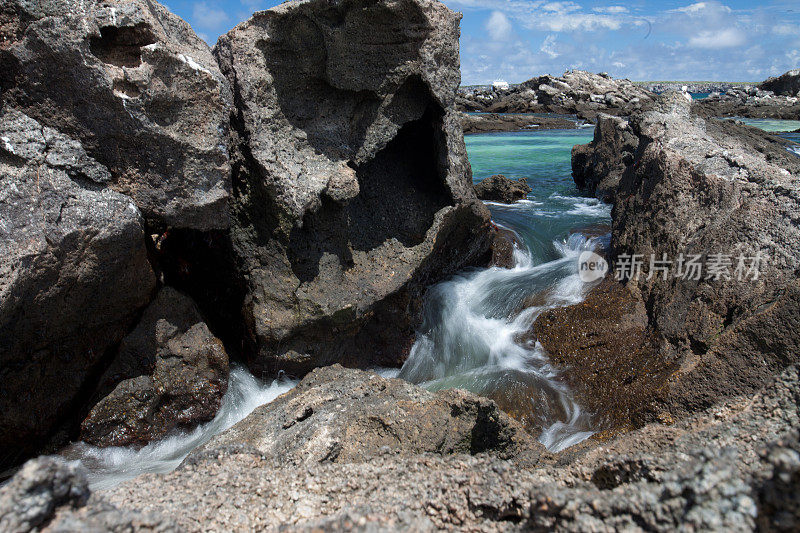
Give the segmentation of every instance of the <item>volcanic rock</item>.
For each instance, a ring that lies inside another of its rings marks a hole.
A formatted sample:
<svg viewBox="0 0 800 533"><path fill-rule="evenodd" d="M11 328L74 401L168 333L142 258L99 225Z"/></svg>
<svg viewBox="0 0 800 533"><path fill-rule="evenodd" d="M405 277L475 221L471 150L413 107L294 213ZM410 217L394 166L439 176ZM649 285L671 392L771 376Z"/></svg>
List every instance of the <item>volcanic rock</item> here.
<svg viewBox="0 0 800 533"><path fill-rule="evenodd" d="M527 183L527 178L522 178L515 180L510 179L502 175L493 175L481 181L474 187L477 197L485 201L491 201L510 204L526 198L528 193L532 191L531 187Z"/></svg>
<svg viewBox="0 0 800 533"><path fill-rule="evenodd" d="M190 429L199 423L211 420L218 410L227 387L228 369L228 357L220 341L211 334L192 300L169 287L164 287L146 310L137 327L123 339L117 356L101 381L99 395L102 399L94 406L81 426L81 440L97 446L113 446L140 445L162 437L176 429Z"/></svg>
<svg viewBox="0 0 800 533"><path fill-rule="evenodd" d="M657 337L656 361L674 363L676 370L664 387L653 391L653 400L672 415L682 415L704 409L729 396L757 390L778 371L797 360L798 340L794 334L800 314L800 280L796 277L800 263L792 243L800 240L800 230L792 221L800 217L800 199L795 192L800 184L800 161L786 150L787 144L770 135L726 121L706 120L691 112L691 104L679 93L664 94L653 110L630 118L629 128L638 139L637 151L623 173L613 214L612 258L619 268L623 258L638 254L643 263L640 276L627 275L628 284L647 306L648 327ZM615 135L602 135L589 151L613 154L617 143ZM689 256L700 255L701 274L678 276L681 265L685 275ZM650 258L667 261L668 274L650 267Z"/></svg>
<svg viewBox="0 0 800 533"><path fill-rule="evenodd" d="M255 15L220 38L215 50L223 73L229 78L237 107L234 179L237 185L232 236L242 275L248 284L244 313L256 354L247 361L255 371L281 369L300 374L318 366L342 360L356 365L400 363L410 346L424 287L480 259L489 246L488 211L474 196L461 128L453 104L459 80L458 15L432 0L381 1L365 4L351 0L332 3L316 0L308 2L289 2Z"/></svg>
<svg viewBox="0 0 800 533"><path fill-rule="evenodd" d="M787 96L798 96L800 93L800 69L793 69L777 77L770 77L759 85L759 88L766 91L770 91L778 95Z"/></svg>
<svg viewBox="0 0 800 533"><path fill-rule="evenodd" d="M137 311L147 304L155 287L155 278L147 258L141 214L130 199L108 188L111 172L88 155L79 142L42 125L18 111L6 109L0 115L0 259L0 369L3 385L0 391L0 444L2 463L13 462L33 449L76 412L86 381L95 376L108 352L112 351L136 319Z"/></svg>
<svg viewBox="0 0 800 533"><path fill-rule="evenodd" d="M214 454L216 449L234 446L250 446L267 458L277 460L284 464L311 464L323 462L351 463L364 462L385 453L409 455L430 452L441 454L466 453L486 453L505 458L529 455L534 459L542 449L520 425L501 411L493 401L458 390L445 390L433 393L399 379L386 379L370 372L346 369L336 365L313 370L293 389L272 402L257 409L237 425L215 437L189 458L190 462L207 453Z"/></svg>
<svg viewBox="0 0 800 533"><path fill-rule="evenodd" d="M227 201L230 195L230 166L227 153L230 92L207 45L183 21L158 3L139 0L114 0L78 3L66 0L39 2L12 0L2 5L2 20L10 21L0 29L0 83L2 103L16 107L42 124L54 128L81 142L88 155L108 169L107 186L132 198L145 217L172 226L202 230L227 227L229 222Z"/></svg>
<svg viewBox="0 0 800 533"><path fill-rule="evenodd" d="M607 202L613 202L623 173L627 167L633 162L638 144L638 139L633 133L626 119L609 115L598 115L592 143L588 145L575 145L572 149L572 171L575 184L598 198Z"/></svg>
<svg viewBox="0 0 800 533"><path fill-rule="evenodd" d="M554 117L540 117L531 115L499 113L483 114L470 114L462 113L461 118L461 124L465 134L544 129L574 129L578 127L577 121Z"/></svg>

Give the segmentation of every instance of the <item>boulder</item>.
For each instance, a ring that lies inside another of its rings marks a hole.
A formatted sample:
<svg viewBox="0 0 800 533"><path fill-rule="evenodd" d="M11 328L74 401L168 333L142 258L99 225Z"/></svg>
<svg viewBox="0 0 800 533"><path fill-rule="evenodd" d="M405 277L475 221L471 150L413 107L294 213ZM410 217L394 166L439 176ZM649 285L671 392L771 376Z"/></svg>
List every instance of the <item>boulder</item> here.
<svg viewBox="0 0 800 533"><path fill-rule="evenodd" d="M54 456L41 456L26 463L7 484L0 488L0 530L11 533L91 531L95 532L118 531L170 533L180 531L169 519L127 510L123 511L103 501L91 501L86 472L76 463Z"/></svg>
<svg viewBox="0 0 800 533"><path fill-rule="evenodd" d="M642 260L641 275L623 274L628 286L646 306L648 328L657 338L652 356L641 358L640 372L653 363L674 365L675 370L663 387L653 390L650 403L668 416L680 416L706 408L732 395L752 393L783 368L796 361L800 349L795 332L800 314L800 280L796 277L800 263L794 245L800 238L800 229L792 221L800 217L800 199L794 192L800 185L800 161L786 149L786 143L761 131L725 121L707 120L691 112L691 104L680 93L668 93L660 98L653 110L632 117L629 126L639 146L622 174L613 215L611 254L617 269L631 264L634 253ZM589 152L614 153L615 135L603 135ZM700 274L678 276L683 255L682 271L686 275L690 256L699 254ZM667 276L662 269L651 268L650 258L666 260Z"/></svg>
<svg viewBox="0 0 800 533"><path fill-rule="evenodd" d="M514 180L508 178L503 175L493 175L479 182L475 187L475 192L478 198L485 201L491 201L510 204L520 200L525 199L532 189L527 183L527 178L522 178Z"/></svg>
<svg viewBox="0 0 800 533"><path fill-rule="evenodd" d="M771 77L759 84L759 88L765 91L770 91L777 95L787 96L792 97L797 95L800 90L800 69L793 69L777 77Z"/></svg>
<svg viewBox="0 0 800 533"><path fill-rule="evenodd" d="M458 15L433 0L380 1L367 4L351 0L334 3L314 0L289 2L259 13L221 37L215 49L222 71L230 81L237 107L234 178L237 184L232 237L242 276L248 283L244 312L256 354L247 361L254 371L284 369L299 375L317 366L343 360L355 365L398 364L410 347L424 287L476 261L489 248L488 211L474 196L459 119L453 105L459 80Z"/></svg>
<svg viewBox="0 0 800 533"><path fill-rule="evenodd" d="M604 201L613 203L623 172L632 163L638 144L638 139L633 133L626 119L604 114L598 115L592 143L588 145L575 145L572 149L572 170L574 182L578 188L584 189L591 194Z"/></svg>
<svg viewBox="0 0 800 533"><path fill-rule="evenodd" d="M177 429L185 430L212 419L218 410L227 388L228 370L228 357L220 341L213 336L202 319L193 301L170 287L164 287L146 310L136 328L122 340L118 354L102 379L98 394L101 398L91 410L81 426L81 440L97 446L117 446L140 445L162 437Z"/></svg>
<svg viewBox="0 0 800 533"><path fill-rule="evenodd" d="M80 143L15 110L4 109L0 115L0 296L0 373L3 383L0 393L0 453L3 464L13 463L37 447L60 425L68 422L78 409L87 380L93 378L147 303L155 287L155 277L147 259L142 216L130 199L106 187L112 178L109 170L88 155Z"/></svg>
<svg viewBox="0 0 800 533"><path fill-rule="evenodd" d="M433 393L399 379L386 379L370 372L348 369L336 365L313 370L293 389L272 402L258 408L241 422L211 440L194 454L215 453L215 449L242 445L251 446L266 457L284 464L311 464L324 462L361 463L384 453L409 455L429 452L441 454L467 453L471 454L488 453L501 457L537 456L542 448L519 424L501 411L493 401L459 390L445 390Z"/></svg>
<svg viewBox="0 0 800 533"><path fill-rule="evenodd" d="M527 114L509 114L505 113L477 114L471 114L461 113L461 124L465 135L469 134L493 132L547 129L574 129L578 127L577 121L564 118L548 117L539 117Z"/></svg>
<svg viewBox="0 0 800 533"><path fill-rule="evenodd" d="M117 0L77 3L67 0L36 2L13 0L3 3L1 20L10 21L0 27L0 86L2 103L18 108L45 126L52 127L81 142L89 156L108 168L108 187L131 197L146 218L171 226L204 230L229 226L230 167L227 146L231 93L207 45L183 21L158 3L139 0Z"/></svg>
<svg viewBox="0 0 800 533"><path fill-rule="evenodd" d="M500 227L494 231L491 247L491 259L488 266L504 268L512 268L517 264L513 253L517 249L524 250L524 244L520 238L514 231Z"/></svg>

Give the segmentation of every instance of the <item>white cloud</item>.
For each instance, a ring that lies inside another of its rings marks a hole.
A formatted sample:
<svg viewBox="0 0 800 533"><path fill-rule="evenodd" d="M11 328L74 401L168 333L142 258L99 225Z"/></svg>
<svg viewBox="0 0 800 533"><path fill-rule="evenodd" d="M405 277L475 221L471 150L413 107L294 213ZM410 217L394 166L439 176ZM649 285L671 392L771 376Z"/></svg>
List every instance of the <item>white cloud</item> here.
<svg viewBox="0 0 800 533"><path fill-rule="evenodd" d="M623 6L607 6L603 7L596 7L592 10L599 13L612 14L621 14L628 13L628 9Z"/></svg>
<svg viewBox="0 0 800 533"><path fill-rule="evenodd" d="M197 29L202 29L210 31L221 29L227 29L230 19L225 11L211 6L205 2L194 3L192 17L192 25Z"/></svg>
<svg viewBox="0 0 800 533"><path fill-rule="evenodd" d="M506 41L510 39L512 34L512 27L511 23L506 15L499 11L493 11L485 24L485 27L491 39L495 41Z"/></svg>
<svg viewBox="0 0 800 533"><path fill-rule="evenodd" d="M714 49L737 47L746 43L746 35L740 30L736 28L725 28L727 29L701 31L696 35L691 37L688 42L689 46L697 48Z"/></svg>
<svg viewBox="0 0 800 533"><path fill-rule="evenodd" d="M556 39L555 35L550 34L546 37L540 47L540 51L544 53L553 59L559 56L559 53L555 49Z"/></svg>

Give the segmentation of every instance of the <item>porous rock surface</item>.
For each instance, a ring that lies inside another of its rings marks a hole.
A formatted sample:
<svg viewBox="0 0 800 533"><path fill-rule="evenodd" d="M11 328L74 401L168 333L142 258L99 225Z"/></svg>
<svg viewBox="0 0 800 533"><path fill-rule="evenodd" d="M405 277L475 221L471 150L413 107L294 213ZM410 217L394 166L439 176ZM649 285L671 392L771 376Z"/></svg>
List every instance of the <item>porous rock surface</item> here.
<svg viewBox="0 0 800 533"><path fill-rule="evenodd" d="M130 199L108 188L111 172L88 155L80 143L15 110L5 109L0 113L0 273L0 403L0 463L12 463L35 448L77 410L83 385L136 319L137 310L146 305L155 286L155 277L146 256L142 215Z"/></svg>
<svg viewBox="0 0 800 533"><path fill-rule="evenodd" d="M397 364L410 345L423 287L481 258L489 246L488 211L474 196L459 120L453 104L460 78L458 52L459 16L433 0L407 0L364 3L351 0L334 3L316 1L290 2L258 13L220 38L215 50L221 69L230 81L238 114L235 121L234 178L236 189L232 235L242 277L247 280L245 317L256 352L247 362L256 371L280 368L301 374L316 366L347 360L353 364Z"/></svg>
<svg viewBox="0 0 800 533"><path fill-rule="evenodd" d="M188 24L156 2L137 0L115 0L76 2L65 0L24 1L9 0L0 7L0 103L19 109L46 126L52 127L81 142L87 154L107 168L107 186L130 197L145 216L171 226L204 230L227 227L230 190L230 167L227 150L230 92L207 45L192 30Z"/></svg>
<svg viewBox="0 0 800 533"><path fill-rule="evenodd" d="M311 464L325 462L350 463L363 462L383 453L397 453L405 455L432 452L441 454L489 452L500 457L518 457L525 454L535 457L541 448L520 425L501 411L493 401L459 390L448 390L432 393L400 379L386 379L370 372L347 369L335 365L313 370L292 390L270 403L258 408L241 422L214 438L189 457L188 461L218 448L243 445L254 448L265 457L287 464Z"/></svg>
<svg viewBox="0 0 800 533"><path fill-rule="evenodd" d="M220 340L212 335L191 299L169 287L164 287L145 311L137 327L123 339L118 354L100 382L97 394L100 398L81 425L81 440L97 446L116 446L139 445L158 439L177 429L185 430L212 419L218 410L227 388L228 376L228 357Z"/></svg>
<svg viewBox="0 0 800 533"><path fill-rule="evenodd" d="M798 449L796 428L800 422L797 369L792 365L753 396L740 396L671 425L652 424L603 444L591 441L555 456L541 454L537 466L524 462L531 457L524 454L499 458L492 449L477 455L428 453L411 453L388 447L366 455L351 455L352 460L294 462L292 454L285 458L248 444L211 446L190 458L175 472L164 475L148 475L91 497L89 507L103 503L131 512L173 517L180 527L190 531L236 528L326 530L374 531L401 528L500 531L537 530L569 531L639 529L652 531L697 530L754 531L759 523L785 532L796 528ZM305 388L295 399L315 397L314 388ZM376 390L373 403L392 397ZM364 450L374 449L373 442L367 441ZM350 371L330 369L341 376ZM447 434L447 426L441 425L442 438Z"/></svg>
<svg viewBox="0 0 800 533"><path fill-rule="evenodd" d="M475 194L482 200L511 204L519 200L525 199L532 189L527 183L527 178L522 178L514 180L510 179L503 175L493 175L479 182L475 187Z"/></svg>
<svg viewBox="0 0 800 533"><path fill-rule="evenodd" d="M625 163L613 210L612 257L618 265L620 254L642 254L642 274L627 283L646 305L649 330L658 337L654 356L675 368L667 384L652 394L660 409L675 416L700 410L728 396L757 390L778 371L797 360L798 348L795 332L800 314L798 258L793 245L800 237L800 230L793 222L800 214L800 197L796 194L800 180L800 160L788 152L784 142L756 130L725 121L707 120L693 113L689 102L678 92L662 96L652 111L633 116L621 134L634 134L638 139L635 155ZM701 254L703 265L723 264L717 272L704 269L698 279L676 277L679 255ZM590 146L587 160L593 160L592 152L609 153L616 149L618 135L603 135ZM650 276L650 255L674 261L669 277L654 270ZM760 256L757 279L749 272L755 256Z"/></svg>
<svg viewBox="0 0 800 533"><path fill-rule="evenodd" d="M800 69L794 69L776 77L770 77L759 85L760 89L773 92L777 95L788 96L800 96Z"/></svg>

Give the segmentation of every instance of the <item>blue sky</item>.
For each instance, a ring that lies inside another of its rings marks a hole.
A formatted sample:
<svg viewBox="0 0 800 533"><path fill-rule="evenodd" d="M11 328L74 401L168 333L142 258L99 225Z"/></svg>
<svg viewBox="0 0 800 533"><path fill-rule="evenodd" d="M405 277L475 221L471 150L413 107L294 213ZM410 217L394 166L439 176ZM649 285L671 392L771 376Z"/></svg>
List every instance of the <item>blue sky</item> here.
<svg viewBox="0 0 800 533"><path fill-rule="evenodd" d="M497 79L518 82L543 74L561 74L565 69L578 68L638 80L703 80L758 81L800 66L800 0L778 0L753 3L741 0L696 2L684 1L636 1L632 2L517 0L444 0L450 8L463 13L461 44L462 80L464 84L489 83ZM255 10L266 9L281 2L270 0L171 0L166 3L171 10L191 23L195 30L213 46L218 36L245 19Z"/></svg>

